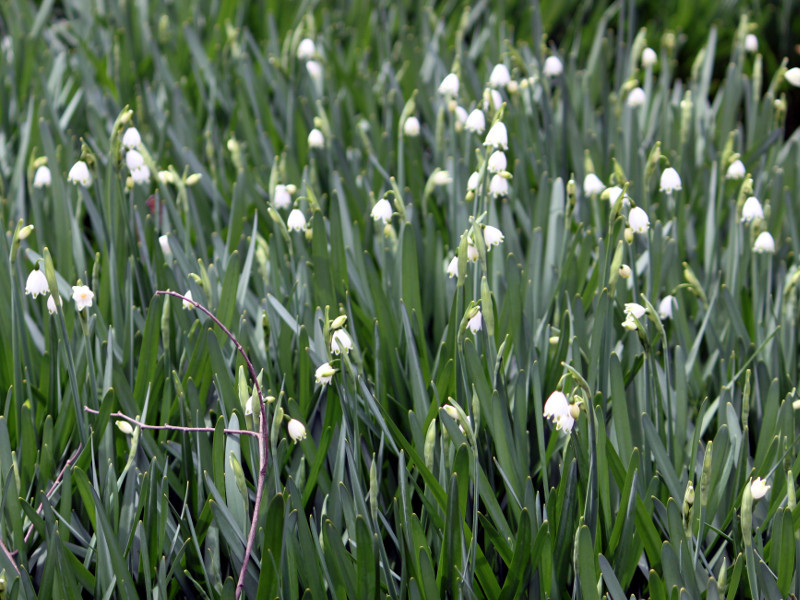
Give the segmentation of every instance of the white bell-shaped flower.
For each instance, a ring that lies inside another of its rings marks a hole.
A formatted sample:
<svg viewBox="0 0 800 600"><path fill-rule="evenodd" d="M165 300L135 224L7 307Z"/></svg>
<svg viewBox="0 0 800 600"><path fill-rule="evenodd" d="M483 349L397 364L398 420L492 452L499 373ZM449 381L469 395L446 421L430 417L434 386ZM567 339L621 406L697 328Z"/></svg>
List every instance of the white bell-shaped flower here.
<svg viewBox="0 0 800 600"><path fill-rule="evenodd" d="M384 224L389 223L392 217L393 209L390 202L387 199L383 198L376 202L371 211L370 216L376 221L381 220Z"/></svg>
<svg viewBox="0 0 800 600"><path fill-rule="evenodd" d="M738 180L744 178L746 174L746 170L745 166L742 161L737 159L730 164L727 170L725 175L726 179Z"/></svg>
<svg viewBox="0 0 800 600"><path fill-rule="evenodd" d="M641 207L632 207L628 215L628 223L635 233L647 233L650 225L649 219L647 214Z"/></svg>
<svg viewBox="0 0 800 600"><path fill-rule="evenodd" d="M192 302L193 298L191 290L187 290L183 295L185 299L182 302L182 308L185 310L189 310L195 307Z"/></svg>
<svg viewBox="0 0 800 600"><path fill-rule="evenodd" d="M490 156L488 160L487 167L490 173L500 173L506 170L507 166L507 160L505 154L499 150L495 150Z"/></svg>
<svg viewBox="0 0 800 600"><path fill-rule="evenodd" d="M788 69L784 75L785 80L791 85L796 87L800 87L800 68L796 67Z"/></svg>
<svg viewBox="0 0 800 600"><path fill-rule="evenodd" d="M749 53L753 54L757 52L759 47L759 43L758 39L756 35L751 33L751 34L746 35L744 43L745 50Z"/></svg>
<svg viewBox="0 0 800 600"><path fill-rule="evenodd" d="M508 150L508 136L506 126L501 122L499 121L492 126L487 134L483 144L485 146L497 149Z"/></svg>
<svg viewBox="0 0 800 600"><path fill-rule="evenodd" d="M754 243L753 252L758 253L767 253L771 254L775 252L775 242L773 236L769 232L765 231L758 235Z"/></svg>
<svg viewBox="0 0 800 600"><path fill-rule="evenodd" d="M288 422L287 429L290 437L295 443L301 440L306 439L307 433L305 425L300 421L296 419L292 419Z"/></svg>
<svg viewBox="0 0 800 600"><path fill-rule="evenodd" d="M507 196L509 189L509 184L506 178L499 174L496 174L491 177L489 190L494 198Z"/></svg>
<svg viewBox="0 0 800 600"><path fill-rule="evenodd" d="M80 184L85 187L89 187L92 182L92 177L87 165L84 161L80 160L73 165L68 174L68 181L74 184Z"/></svg>
<svg viewBox="0 0 800 600"><path fill-rule="evenodd" d="M51 186L52 177L50 169L45 165L41 165L43 166L38 167L34 175L33 183L33 187L39 189Z"/></svg>
<svg viewBox="0 0 800 600"><path fill-rule="evenodd" d="M301 60L309 60L313 58L316 53L316 48L315 44L313 40L309 38L304 38L299 44L297 48L297 58Z"/></svg>
<svg viewBox="0 0 800 600"><path fill-rule="evenodd" d="M457 96L459 91L459 81L458 76L454 73L450 73L443 79L438 88L439 94L447 96Z"/></svg>
<svg viewBox="0 0 800 600"><path fill-rule="evenodd" d="M742 209L742 222L748 223L756 219L763 219L764 215L762 206L758 199L754 196L750 196L745 202Z"/></svg>
<svg viewBox="0 0 800 600"><path fill-rule="evenodd" d="M292 202L290 194L286 185L281 184L277 184L274 190L272 202L275 208L280 209L284 209L290 207Z"/></svg>
<svg viewBox="0 0 800 600"><path fill-rule="evenodd" d="M646 95L644 91L641 87L635 87L628 95L626 101L627 105L631 107L638 107L642 105L646 102Z"/></svg>
<svg viewBox="0 0 800 600"><path fill-rule="evenodd" d="M597 175L593 173L589 173L584 177L583 187L583 191L586 196L592 196L601 194L605 189L605 185Z"/></svg>
<svg viewBox="0 0 800 600"><path fill-rule="evenodd" d="M479 309L474 316L470 318L467 324L467 328L474 334L475 334L482 329L482 315Z"/></svg>
<svg viewBox="0 0 800 600"><path fill-rule="evenodd" d="M354 345L352 339L344 329L337 329L333 334L331 340L331 352L336 355L339 355L343 350L347 355Z"/></svg>
<svg viewBox="0 0 800 600"><path fill-rule="evenodd" d="M468 179L467 186L467 190L474 192L476 191L480 183L480 174L477 172L473 172Z"/></svg>
<svg viewBox="0 0 800 600"><path fill-rule="evenodd" d="M458 257L454 256L450 261L446 269L446 274L447 272L449 278L458 277Z"/></svg>
<svg viewBox="0 0 800 600"><path fill-rule="evenodd" d="M322 131L317 128L314 128L309 132L307 141L310 148L320 149L324 148L325 144L325 139Z"/></svg>
<svg viewBox="0 0 800 600"><path fill-rule="evenodd" d="M293 209L290 213L287 220L287 227L290 232L295 231L300 232L305 230L306 226L306 218L301 210L297 209Z"/></svg>
<svg viewBox="0 0 800 600"><path fill-rule="evenodd" d="M677 308L677 302L676 298L672 295L668 295L663 298L659 304L658 312L661 320L671 319L673 316L673 311L676 306Z"/></svg>
<svg viewBox="0 0 800 600"><path fill-rule="evenodd" d="M490 75L489 82L492 87L497 88L505 88L511 80L511 76L508 68L503 63L497 63L494 67Z"/></svg>
<svg viewBox="0 0 800 600"><path fill-rule="evenodd" d="M49 293L49 286L44 272L39 269L34 269L29 275L26 281L25 294L30 294L33 298L37 298L41 294Z"/></svg>
<svg viewBox="0 0 800 600"><path fill-rule="evenodd" d="M504 241L504 235L501 230L492 226L488 225L483 229L484 240L487 250L491 250L492 246L497 246Z"/></svg>
<svg viewBox="0 0 800 600"><path fill-rule="evenodd" d="M563 72L563 64L561 60L556 56L549 56L545 61L543 67L543 74L548 77L555 77L560 76Z"/></svg>
<svg viewBox="0 0 800 600"><path fill-rule="evenodd" d="M315 374L315 379L316 383L323 385L327 385L331 382L333 377L337 370L332 367L328 362L325 362L316 369Z"/></svg>
<svg viewBox="0 0 800 600"><path fill-rule="evenodd" d="M141 136L138 130L134 127L128 127L123 134L121 142L123 147L128 150L131 150L137 148L141 145L142 141Z"/></svg>
<svg viewBox="0 0 800 600"><path fill-rule="evenodd" d="M660 179L660 185L659 190L667 193L671 193L674 191L683 189L681 179L677 171L671 167L667 167L662 173Z"/></svg>
<svg viewBox="0 0 800 600"><path fill-rule="evenodd" d="M465 127L466 130L477 134L482 134L485 129L486 125L485 115L481 109L475 108L468 116L466 120Z"/></svg>
<svg viewBox="0 0 800 600"><path fill-rule="evenodd" d="M417 117L413 116L409 116L405 121L403 125L403 131L405 136L410 137L415 137L419 136L420 132L420 123Z"/></svg>
<svg viewBox="0 0 800 600"><path fill-rule="evenodd" d="M658 61L658 57L656 51L650 47L646 47L642 52L641 59L642 66L647 67L651 67L655 65Z"/></svg>

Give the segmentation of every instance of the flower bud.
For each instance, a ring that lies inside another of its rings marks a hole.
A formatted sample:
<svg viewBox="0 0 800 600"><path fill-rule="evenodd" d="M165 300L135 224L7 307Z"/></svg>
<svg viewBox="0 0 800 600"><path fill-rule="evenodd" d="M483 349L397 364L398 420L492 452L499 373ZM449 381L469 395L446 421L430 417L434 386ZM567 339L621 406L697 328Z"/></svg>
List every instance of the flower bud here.
<svg viewBox="0 0 800 600"><path fill-rule="evenodd" d="M331 323L330 329L333 330L339 329L345 325L347 320L347 315L340 315L334 319Z"/></svg>
<svg viewBox="0 0 800 600"><path fill-rule="evenodd" d="M187 177L185 182L187 186L192 186L199 182L202 176L203 175L199 173L196 173L192 174Z"/></svg>

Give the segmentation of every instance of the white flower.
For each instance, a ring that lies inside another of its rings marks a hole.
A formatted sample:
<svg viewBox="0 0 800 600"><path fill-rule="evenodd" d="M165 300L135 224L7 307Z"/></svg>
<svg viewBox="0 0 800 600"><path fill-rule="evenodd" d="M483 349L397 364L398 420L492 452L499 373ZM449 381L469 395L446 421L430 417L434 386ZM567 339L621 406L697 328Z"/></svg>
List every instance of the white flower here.
<svg viewBox="0 0 800 600"><path fill-rule="evenodd" d="M549 56L545 61L543 67L543 75L550 77L557 77L563 73L563 65L560 59L556 56Z"/></svg>
<svg viewBox="0 0 800 600"><path fill-rule="evenodd" d="M316 383L323 385L323 386L329 384L337 370L332 367L328 362L325 362L316 369L315 373L315 377Z"/></svg>
<svg viewBox="0 0 800 600"><path fill-rule="evenodd" d="M476 246L471 243L469 243L467 247L467 258L469 262L477 262L479 257L479 253Z"/></svg>
<svg viewBox="0 0 800 600"><path fill-rule="evenodd" d="M496 150L489 156L487 167L490 173L500 173L506 170L507 164L507 160L505 155L501 150Z"/></svg>
<svg viewBox="0 0 800 600"><path fill-rule="evenodd" d="M658 57L656 51L649 47L646 47L642 52L641 58L641 62L644 67L648 67L653 66L657 63Z"/></svg>
<svg viewBox="0 0 800 600"><path fill-rule="evenodd" d="M125 156L126 164L129 170L132 171L141 167L144 166L144 159L141 153L136 150L129 150Z"/></svg>
<svg viewBox="0 0 800 600"><path fill-rule="evenodd" d="M620 267L618 271L619 276L624 279L629 279L632 275L632 268L628 265L623 263Z"/></svg>
<svg viewBox="0 0 800 600"><path fill-rule="evenodd" d="M508 150L508 138L506 126L501 122L499 121L492 126L487 134L483 144L485 146L497 149Z"/></svg>
<svg viewBox="0 0 800 600"><path fill-rule="evenodd" d="M508 194L509 187L508 180L499 174L495 174L490 181L490 192L494 198L505 196Z"/></svg>
<svg viewBox="0 0 800 600"><path fill-rule="evenodd" d="M504 241L504 235L501 230L495 227L488 225L484 228L483 234L484 236L484 241L488 251L493 247L498 245Z"/></svg>
<svg viewBox="0 0 800 600"><path fill-rule="evenodd" d="M73 299L76 303L76 307L79 312L88 307L92 307L93 303L94 294L88 286L82 285L80 286L73 286Z"/></svg>
<svg viewBox="0 0 800 600"><path fill-rule="evenodd" d="M745 176L746 172L745 166L742 161L737 159L729 165L725 175L726 179L730 179L737 180L741 179Z"/></svg>
<svg viewBox="0 0 800 600"><path fill-rule="evenodd" d="M318 81L322 78L323 73L322 64L315 60L308 60L306 63L306 69L309 75L313 80Z"/></svg>
<svg viewBox="0 0 800 600"><path fill-rule="evenodd" d="M331 352L336 355L340 354L342 350L347 354L353 348L353 341L345 329L337 329L333 334L331 340Z"/></svg>
<svg viewBox="0 0 800 600"><path fill-rule="evenodd" d="M34 175L33 183L33 187L40 189L44 187L50 187L52 178L50 169L45 165L41 165L43 166L38 167Z"/></svg>
<svg viewBox="0 0 800 600"><path fill-rule="evenodd" d="M664 192L671 193L676 190L681 190L682 186L681 179L677 171L671 167L667 167L662 173L660 179L660 186L659 190Z"/></svg>
<svg viewBox="0 0 800 600"><path fill-rule="evenodd" d="M482 134L486 126L485 116L482 110L476 107L468 116L465 123L465 129L476 134Z"/></svg>
<svg viewBox="0 0 800 600"><path fill-rule="evenodd" d="M632 331L636 330L638 326L637 325L636 321L631 317L626 317L626 318L622 323L623 328L628 329L626 330Z"/></svg>
<svg viewBox="0 0 800 600"><path fill-rule="evenodd" d="M489 111L494 111L498 110L503 103L503 100L501 95L498 91L493 89L487 88L484 92L484 99L483 106L484 110Z"/></svg>
<svg viewBox="0 0 800 600"><path fill-rule="evenodd" d="M660 319L664 320L673 318L673 309L677 306L677 302L676 298L672 295L668 295L663 298L659 304L658 310Z"/></svg>
<svg viewBox="0 0 800 600"><path fill-rule="evenodd" d="M325 147L325 141L323 133L318 128L313 128L308 135L308 144L310 148L314 148L321 149Z"/></svg>
<svg viewBox="0 0 800 600"><path fill-rule="evenodd" d="M754 242L753 251L757 253L775 253L775 244L773 236L769 232L765 231L760 233Z"/></svg>
<svg viewBox="0 0 800 600"><path fill-rule="evenodd" d="M407 137L417 137L420 133L420 123L417 117L413 116L409 116L405 121L403 125L403 129L404 133Z"/></svg>
<svg viewBox="0 0 800 600"><path fill-rule="evenodd" d="M745 202L742 209L742 222L748 223L756 219L764 219L764 213L761 204L755 196L751 196Z"/></svg>
<svg viewBox="0 0 800 600"><path fill-rule="evenodd" d="M457 75L453 73L450 73L443 79L438 88L438 92L442 95L457 96L459 91L459 80Z"/></svg>
<svg viewBox="0 0 800 600"><path fill-rule="evenodd" d="M284 209L291 206L291 196L286 185L280 184L276 184L273 195L273 205L278 209Z"/></svg>
<svg viewBox="0 0 800 600"><path fill-rule="evenodd" d="M131 178L135 184L140 185L145 183L149 183L151 174L149 169L147 165L143 165L135 169L131 170Z"/></svg>
<svg viewBox="0 0 800 600"><path fill-rule="evenodd" d="M123 147L129 150L139 147L141 144L141 137L139 132L135 127L131 127L126 129L122 137L122 141L121 142Z"/></svg>
<svg viewBox="0 0 800 600"><path fill-rule="evenodd" d="M548 398L544 405L543 416L552 420L555 425L557 430L569 433L572 431L574 424L571 408L566 396L562 391L554 391Z"/></svg>
<svg viewBox="0 0 800 600"><path fill-rule="evenodd" d="M309 60L313 58L316 52L316 48L315 44L313 40L308 38L304 38L299 44L297 48L297 58L301 60Z"/></svg>
<svg viewBox="0 0 800 600"><path fill-rule="evenodd" d="M35 268L29 275L26 281L25 294L30 294L33 298L37 298L41 294L49 293L49 285L43 271Z"/></svg>
<svg viewBox="0 0 800 600"><path fill-rule="evenodd" d="M305 230L306 226L306 218L300 209L293 209L290 213L287 220L287 227L290 232L295 231L300 232Z"/></svg>
<svg viewBox="0 0 800 600"><path fill-rule="evenodd" d="M167 259L171 259L172 253L167 234L159 236L158 241L162 252Z"/></svg>
<svg viewBox="0 0 800 600"><path fill-rule="evenodd" d="M303 423L296 419L292 419L288 422L287 429L290 437L295 443L301 440L306 439L307 435L306 429Z"/></svg>
<svg viewBox="0 0 800 600"><path fill-rule="evenodd" d="M765 479L758 477L750 483L750 488L751 494L754 500L757 500L764 497L771 486L767 484Z"/></svg>
<svg viewBox="0 0 800 600"><path fill-rule="evenodd" d="M431 176L432 183L436 186L443 186L448 184L452 182L452 178L449 173L449 172L445 170L437 169Z"/></svg>
<svg viewBox="0 0 800 600"><path fill-rule="evenodd" d="M479 309L474 316L470 319L467 324L467 328L474 334L475 334L482 329L482 315Z"/></svg>
<svg viewBox="0 0 800 600"><path fill-rule="evenodd" d="M554 421L557 430L566 433L571 433L574 426L574 417L570 414L566 414L564 415L559 415Z"/></svg>
<svg viewBox="0 0 800 600"><path fill-rule="evenodd" d="M245 409L244 413L247 417L247 415L252 415L254 411L254 397L251 395L248 399L245 404Z"/></svg>
<svg viewBox="0 0 800 600"><path fill-rule="evenodd" d="M756 35L751 33L746 36L744 43L745 50L749 53L757 53L759 45L758 39Z"/></svg>
<svg viewBox="0 0 800 600"><path fill-rule="evenodd" d="M53 296L48 296L47 304L46 304L49 314L53 314L57 312L59 306L63 306L63 301L59 295L58 307Z"/></svg>
<svg viewBox="0 0 800 600"><path fill-rule="evenodd" d="M87 165L84 161L80 160L73 165L68 174L68 181L75 184L79 183L85 187L91 186L92 178Z"/></svg>
<svg viewBox="0 0 800 600"><path fill-rule="evenodd" d="M191 290L187 290L184 294L185 299L182 300L182 308L186 310L190 310L190 309L194 308L194 304L191 302L193 298Z"/></svg>
<svg viewBox="0 0 800 600"><path fill-rule="evenodd" d="M500 63L495 65L490 75L489 82L492 87L497 88L502 88L508 85L511 80L510 72L504 64Z"/></svg>
<svg viewBox="0 0 800 600"><path fill-rule="evenodd" d="M624 304L624 313L628 318L633 317L637 319L641 319L645 315L646 311L645 307L637 303L631 302Z"/></svg>
<svg viewBox="0 0 800 600"><path fill-rule="evenodd" d="M480 174L477 172L473 172L468 179L467 186L468 191L476 191L480 182Z"/></svg>
<svg viewBox="0 0 800 600"><path fill-rule="evenodd" d="M796 87L800 87L800 68L796 67L787 70L784 76L785 80L790 84Z"/></svg>
<svg viewBox="0 0 800 600"><path fill-rule="evenodd" d="M116 427L125 435L131 435L134 430L132 426L129 422L122 420L116 420L115 423Z"/></svg>
<svg viewBox="0 0 800 600"><path fill-rule="evenodd" d="M628 214L628 222L630 227L637 233L645 233L649 230L650 222L647 214L641 207L633 207Z"/></svg>
<svg viewBox="0 0 800 600"><path fill-rule="evenodd" d="M382 220L384 224L389 223L392 217L393 209L390 203L387 199L383 198L377 202L373 207L370 214L374 221Z"/></svg>
<svg viewBox="0 0 800 600"><path fill-rule="evenodd" d="M449 278L458 277L458 257L454 256L449 263L446 269L447 275L448 273Z"/></svg>
<svg viewBox="0 0 800 600"><path fill-rule="evenodd" d="M644 91L641 87L636 87L628 94L626 102L628 106L633 107L638 107L644 104L646 100L646 95Z"/></svg>
<svg viewBox="0 0 800 600"><path fill-rule="evenodd" d="M604 191L601 197L607 197L612 207L617 201L620 196L623 192L622 188L618 186L611 186ZM626 207L630 205L629 195L628 197L626 193L622 200L622 205Z"/></svg>
<svg viewBox="0 0 800 600"><path fill-rule="evenodd" d="M588 173L585 177L583 184L583 190L585 195L590 196L601 194L604 190L605 186L601 179L595 173Z"/></svg>

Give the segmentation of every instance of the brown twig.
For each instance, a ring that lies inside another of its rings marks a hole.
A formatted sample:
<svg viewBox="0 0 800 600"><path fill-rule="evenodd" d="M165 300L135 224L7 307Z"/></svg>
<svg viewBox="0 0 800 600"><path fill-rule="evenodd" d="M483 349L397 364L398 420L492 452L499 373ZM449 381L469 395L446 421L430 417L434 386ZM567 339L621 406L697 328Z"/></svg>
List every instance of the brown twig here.
<svg viewBox="0 0 800 600"><path fill-rule="evenodd" d="M123 419L143 429L158 430L166 430L188 432L200 432L213 433L217 430L212 427L194 427L178 426L166 424L162 425L151 425L144 423L121 412L116 412L108 414L111 417ZM235 435L246 435L258 437L259 433L251 430L231 429L223 429L224 433ZM85 412L93 414L100 414L99 410L92 409L88 407L84 407Z"/></svg>
<svg viewBox="0 0 800 600"><path fill-rule="evenodd" d="M248 535L242 564L235 592L235 599L239 599L243 590L246 572L254 544L257 527L258 516L262 499L266 476L268 452L266 406L256 372L244 349L232 332L212 313L205 307L192 299L179 293L168 290L157 290L155 295L170 295L190 304L202 311L219 327L234 344L237 350L245 361L259 397L260 421L259 430L257 434L259 445L259 472L256 484L256 494L250 528Z"/></svg>

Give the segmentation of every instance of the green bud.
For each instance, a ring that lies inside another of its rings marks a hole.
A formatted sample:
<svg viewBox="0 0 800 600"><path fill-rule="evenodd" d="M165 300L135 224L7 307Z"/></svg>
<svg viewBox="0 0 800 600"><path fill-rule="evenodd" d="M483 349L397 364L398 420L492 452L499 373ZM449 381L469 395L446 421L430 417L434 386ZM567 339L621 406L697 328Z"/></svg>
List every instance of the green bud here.
<svg viewBox="0 0 800 600"><path fill-rule="evenodd" d="M377 523L378 509L378 481L376 463L375 465L376 458L373 452L372 461L370 467L370 475L369 496L370 506L373 523Z"/></svg>
<svg viewBox="0 0 800 600"><path fill-rule="evenodd" d="M331 323L330 330L334 331L341 328L346 324L347 320L347 315L340 315L334 319Z"/></svg>
<svg viewBox="0 0 800 600"><path fill-rule="evenodd" d="M701 508L705 507L707 505L711 471L712 454L713 446L713 442L709 441L707 444L703 462L703 464L698 491L699 491L699 501Z"/></svg>
<svg viewBox="0 0 800 600"><path fill-rule="evenodd" d="M433 469L434 456L436 437L436 420L435 418L430 421L426 434L423 454L426 468L431 472Z"/></svg>

